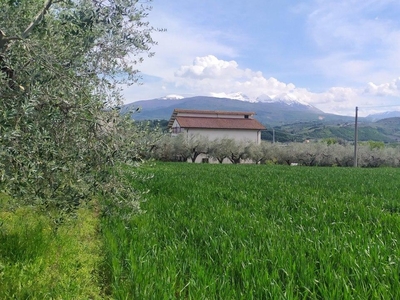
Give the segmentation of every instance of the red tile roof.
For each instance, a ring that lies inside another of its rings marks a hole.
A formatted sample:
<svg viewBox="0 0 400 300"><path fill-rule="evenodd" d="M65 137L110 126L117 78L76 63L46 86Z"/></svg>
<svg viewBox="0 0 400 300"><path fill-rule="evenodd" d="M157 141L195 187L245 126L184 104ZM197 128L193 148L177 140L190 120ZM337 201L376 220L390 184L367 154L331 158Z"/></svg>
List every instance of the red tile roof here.
<svg viewBox="0 0 400 300"><path fill-rule="evenodd" d="M194 114L199 116L185 117L180 117L178 118L196 119L189 124L187 119L186 121L182 119L182 122L186 122L187 126L180 125L181 127L192 128L204 128L247 129L266 129L259 122L251 118L256 112L225 111L213 110L205 110L183 109L174 109L168 124L168 127L171 128L174 122L178 117L180 113ZM243 116L243 119L223 117L228 116ZM203 117L200 115L212 115L215 117ZM246 114L249 118L244 118ZM221 119L226 121L216 121Z"/></svg>
<svg viewBox="0 0 400 300"><path fill-rule="evenodd" d="M193 128L216 129L231 129L254 130L262 130L267 129L260 123L256 119L236 118L230 118L190 117L179 117L179 116L175 118L179 124L181 128Z"/></svg>
<svg viewBox="0 0 400 300"><path fill-rule="evenodd" d="M229 111L209 110L203 110L183 109L174 109L174 110L173 114L182 113L188 113L203 114L207 114L226 115L248 115L250 116L255 115L255 112L247 112L233 111Z"/></svg>

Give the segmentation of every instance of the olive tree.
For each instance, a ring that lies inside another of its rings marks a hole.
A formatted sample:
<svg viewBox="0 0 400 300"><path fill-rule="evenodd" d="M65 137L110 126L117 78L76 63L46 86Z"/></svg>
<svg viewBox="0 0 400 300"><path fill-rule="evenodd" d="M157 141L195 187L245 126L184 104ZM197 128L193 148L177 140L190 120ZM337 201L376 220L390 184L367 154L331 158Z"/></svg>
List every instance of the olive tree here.
<svg viewBox="0 0 400 300"><path fill-rule="evenodd" d="M190 158L191 154L191 150L188 141L187 136L184 132L175 136L171 136L171 140L173 145L174 153L177 160L185 162Z"/></svg>
<svg viewBox="0 0 400 300"><path fill-rule="evenodd" d="M154 160L169 161L175 161L177 157L175 153L175 146L174 146L172 138L170 134L164 134L161 138L156 141L155 145L150 153L151 158L156 159Z"/></svg>
<svg viewBox="0 0 400 300"><path fill-rule="evenodd" d="M354 165L354 146L352 145L342 145L336 144L334 145L330 145L329 148L332 148L332 153L334 160L334 165L342 167L349 167Z"/></svg>
<svg viewBox="0 0 400 300"><path fill-rule="evenodd" d="M123 102L119 88L123 84L133 84L139 79L136 67L146 56L151 56L151 46L155 44L150 35L156 30L145 21L150 8L148 1L124 0L0 0L0 179L3 190L15 197L31 204L39 204L48 207L68 207L88 198L91 194L101 192L116 203L126 202L136 206L138 200L117 172L122 169L113 167L121 162L137 162L141 133L129 118L121 117L117 107Z"/></svg>
<svg viewBox="0 0 400 300"><path fill-rule="evenodd" d="M261 143L249 143L246 147L247 154L248 158L252 160L255 164L259 164L264 163L269 160L269 161L273 161L274 159L274 154L276 154L276 152L274 144L265 141L261 141Z"/></svg>
<svg viewBox="0 0 400 300"><path fill-rule="evenodd" d="M223 163L224 159L228 157L229 155L229 148L230 140L226 138L221 138L223 139L214 139L214 140L210 142L208 152L209 156L217 160L219 163Z"/></svg>
<svg viewBox="0 0 400 300"><path fill-rule="evenodd" d="M296 158L299 163L303 165L311 166L320 165L321 159L327 146L324 144L316 142L312 143L300 143L296 144L295 151L296 149Z"/></svg>
<svg viewBox="0 0 400 300"><path fill-rule="evenodd" d="M371 146L371 142L367 144L361 144L358 149L358 165L361 167L379 167L386 166L395 167L399 166L400 154L400 149L397 147L385 147L385 145L379 146L380 147Z"/></svg>
<svg viewBox="0 0 400 300"><path fill-rule="evenodd" d="M210 143L209 149L209 153L210 157L217 159L219 163L222 163L225 158L229 159L232 163L236 164L240 163L242 159L246 159L248 156L247 146L246 148L247 143L243 141L237 141L233 139L229 138L224 138L220 139L216 139Z"/></svg>
<svg viewBox="0 0 400 300"><path fill-rule="evenodd" d="M264 154L260 145L256 143L250 143L246 146L246 150L248 158L252 160L255 164L259 164L260 162L264 160Z"/></svg>
<svg viewBox="0 0 400 300"><path fill-rule="evenodd" d="M191 151L190 156L191 161L194 163L199 155L204 154L208 154L209 148L209 141L207 137L200 135L194 135L189 137L187 142L188 146Z"/></svg>
<svg viewBox="0 0 400 300"><path fill-rule="evenodd" d="M185 133L181 133L175 136L171 136L170 140L174 146L174 150L175 154L179 159L181 161L186 161L189 159L194 163L200 154L207 154L208 150L208 145L209 143L207 138L203 136L199 135L188 135Z"/></svg>
<svg viewBox="0 0 400 300"><path fill-rule="evenodd" d="M297 145L297 143L284 144L276 143L275 146L275 159L276 163L289 165L292 163L296 163L298 162L296 153L296 149L295 145Z"/></svg>

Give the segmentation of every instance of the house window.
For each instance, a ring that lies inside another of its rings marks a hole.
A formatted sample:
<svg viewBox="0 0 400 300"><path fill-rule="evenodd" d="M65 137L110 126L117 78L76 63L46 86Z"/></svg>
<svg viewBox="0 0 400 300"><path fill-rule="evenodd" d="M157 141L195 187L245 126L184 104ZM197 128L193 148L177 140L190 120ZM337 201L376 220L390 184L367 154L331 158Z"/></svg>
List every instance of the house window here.
<svg viewBox="0 0 400 300"><path fill-rule="evenodd" d="M244 115L245 120L246 119L249 119L249 115Z"/></svg>

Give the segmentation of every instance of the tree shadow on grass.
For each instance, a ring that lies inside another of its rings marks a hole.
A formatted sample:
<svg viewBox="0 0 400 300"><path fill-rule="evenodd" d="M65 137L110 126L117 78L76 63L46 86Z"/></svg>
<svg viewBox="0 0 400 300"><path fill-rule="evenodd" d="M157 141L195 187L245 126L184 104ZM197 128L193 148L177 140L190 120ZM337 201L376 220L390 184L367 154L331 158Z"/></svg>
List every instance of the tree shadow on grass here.
<svg viewBox="0 0 400 300"><path fill-rule="evenodd" d="M32 260L44 254L48 246L48 236L44 232L42 224L38 224L30 228L23 226L20 231L16 232L8 232L0 229L0 260L6 261L10 263L24 262Z"/></svg>

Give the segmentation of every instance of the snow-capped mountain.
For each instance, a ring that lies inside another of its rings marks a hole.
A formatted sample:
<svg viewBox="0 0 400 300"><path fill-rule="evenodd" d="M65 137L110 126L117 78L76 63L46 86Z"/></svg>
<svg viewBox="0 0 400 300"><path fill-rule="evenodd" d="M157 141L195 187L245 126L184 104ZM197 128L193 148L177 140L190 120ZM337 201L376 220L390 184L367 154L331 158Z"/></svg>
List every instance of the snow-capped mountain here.
<svg viewBox="0 0 400 300"><path fill-rule="evenodd" d="M272 95L262 94L255 98L250 97L242 93L238 92L239 93L211 93L211 97L222 98L227 98L229 99L245 101L253 103L261 102L266 103L279 103L289 105L304 105L308 106L313 107L313 106L299 98L295 95L291 93L284 93L277 95Z"/></svg>
<svg viewBox="0 0 400 300"><path fill-rule="evenodd" d="M299 104L303 105L312 106L311 105L299 99L293 94L288 93L284 93L277 95L271 95L263 94L255 98L252 98L243 93L238 92L236 93L210 93L211 97L227 99L244 101L254 103L260 102L269 103L280 103L290 105L299 105ZM179 95L174 94L170 94L156 99L165 100L178 100L185 99L186 97Z"/></svg>
<svg viewBox="0 0 400 300"><path fill-rule="evenodd" d="M185 98L185 97L178 95L174 94L170 94L172 95L168 95L160 98L160 99L165 100L179 100Z"/></svg>
<svg viewBox="0 0 400 300"><path fill-rule="evenodd" d="M137 101L123 106L120 113L131 111L136 107L141 108L140 112L132 115L135 120L168 120L175 108L184 109L215 110L238 111L248 111L256 113L256 118L261 122L267 124L279 124L312 121L342 119L341 116L330 115L308 104L303 104L290 95L279 95L274 97L263 95L249 102L249 98L242 94L236 94L236 99L228 98L224 95L220 95L221 97L198 96L181 98L176 95L148 100Z"/></svg>
<svg viewBox="0 0 400 300"><path fill-rule="evenodd" d="M274 108L269 108L274 110L278 108L284 110L307 111L317 113L321 113L320 110L299 98L293 93L283 93L275 95L267 94L268 93L262 94L257 97L250 97L242 92L228 93L221 92L223 93L210 93L212 96L204 96L186 97L175 94L171 94L155 99L135 102L131 105L139 104L143 111L157 109L157 108L162 109L168 106L168 102L171 102L171 106L184 108L183 107L188 106L188 100L191 99L190 104L194 108L200 108L204 103L205 99L208 99L208 104L202 109L210 109L214 107L218 108L219 105L231 107L247 105L248 104L259 105L273 105ZM241 101L243 105L238 105ZM227 100L229 102L220 102ZM198 104L194 102L199 101ZM226 103L223 105L220 103Z"/></svg>
<svg viewBox="0 0 400 300"><path fill-rule="evenodd" d="M368 119L372 121L377 121L383 119L396 117L400 117L400 111L387 111L387 112L372 114L368 115L367 118Z"/></svg>
<svg viewBox="0 0 400 300"><path fill-rule="evenodd" d="M256 98L257 102L273 103L278 102L283 103L289 105L300 105L313 106L308 103L300 99L295 95L291 93L281 93L283 94L275 95L269 95L263 94Z"/></svg>
<svg viewBox="0 0 400 300"><path fill-rule="evenodd" d="M252 99L246 95L242 93L238 92L239 93L211 93L212 98L213 97L220 98L226 98L236 100L251 102L257 102L257 100L256 99Z"/></svg>
<svg viewBox="0 0 400 300"><path fill-rule="evenodd" d="M263 94L259 96L256 99L257 102L262 102L269 103L277 101L275 100L270 96L266 94Z"/></svg>

